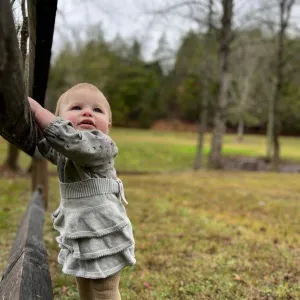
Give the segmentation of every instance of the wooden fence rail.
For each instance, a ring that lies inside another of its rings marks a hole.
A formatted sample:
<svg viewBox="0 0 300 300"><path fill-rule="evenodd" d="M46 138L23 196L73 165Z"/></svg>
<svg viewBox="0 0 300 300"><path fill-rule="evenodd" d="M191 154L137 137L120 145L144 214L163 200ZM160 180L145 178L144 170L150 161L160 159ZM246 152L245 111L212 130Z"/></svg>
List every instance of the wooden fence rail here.
<svg viewBox="0 0 300 300"><path fill-rule="evenodd" d="M35 190L19 228L16 238L13 244L7 266L0 283L0 300L32 300L41 299L45 300L52 299L52 288L46 252L43 241L43 231L44 209L47 198L47 174L45 161L39 161L33 160L32 185ZM20 61L20 56L10 0L0 0L0 135L10 142L14 144L32 157L37 146L38 131L28 103L23 77L24 73ZM27 7L29 22L29 60L28 93L43 106L47 85L51 54L51 50L57 5L57 0L27 0ZM41 195L41 188L36 188L40 183L43 187L43 199Z"/></svg>
<svg viewBox="0 0 300 300"><path fill-rule="evenodd" d="M13 244L8 261L8 265L2 277L0 284L0 300L34 300L41 299L45 300L52 299L52 287L50 274L48 264L48 259L46 250L44 246L43 237L44 205L40 187L33 194L17 233L16 238Z"/></svg>

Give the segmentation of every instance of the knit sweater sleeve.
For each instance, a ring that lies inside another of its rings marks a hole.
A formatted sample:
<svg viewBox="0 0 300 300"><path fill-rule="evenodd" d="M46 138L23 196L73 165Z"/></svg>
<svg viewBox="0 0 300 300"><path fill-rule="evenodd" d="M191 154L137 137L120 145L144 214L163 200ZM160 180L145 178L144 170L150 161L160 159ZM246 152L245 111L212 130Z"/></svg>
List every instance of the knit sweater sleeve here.
<svg viewBox="0 0 300 300"><path fill-rule="evenodd" d="M39 158L41 154L42 156L43 157L44 157L49 161L55 165L59 164L58 163L59 153L54 149L51 146L45 138L40 141L39 141L37 145L37 149L35 154L34 157Z"/></svg>
<svg viewBox="0 0 300 300"><path fill-rule="evenodd" d="M86 167L93 167L108 163L116 156L118 151L117 147L111 138L107 135L98 130L86 131L79 131L74 128L71 122L57 117L45 128L44 135L51 146L57 151L66 157L72 160L79 165Z"/></svg>

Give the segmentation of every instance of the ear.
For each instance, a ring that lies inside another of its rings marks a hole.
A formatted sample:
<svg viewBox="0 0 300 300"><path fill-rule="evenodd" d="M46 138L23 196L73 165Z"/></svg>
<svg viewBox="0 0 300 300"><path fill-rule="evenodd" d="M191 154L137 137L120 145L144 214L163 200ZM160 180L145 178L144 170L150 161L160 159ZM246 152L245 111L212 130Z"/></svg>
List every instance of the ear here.
<svg viewBox="0 0 300 300"><path fill-rule="evenodd" d="M112 126L112 123L110 121L108 124L108 129L110 130Z"/></svg>

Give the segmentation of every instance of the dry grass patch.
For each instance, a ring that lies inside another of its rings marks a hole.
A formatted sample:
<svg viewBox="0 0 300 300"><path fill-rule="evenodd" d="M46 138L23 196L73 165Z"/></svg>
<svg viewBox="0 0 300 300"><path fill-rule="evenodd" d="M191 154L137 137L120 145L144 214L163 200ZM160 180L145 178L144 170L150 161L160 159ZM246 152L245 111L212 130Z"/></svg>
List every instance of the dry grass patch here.
<svg viewBox="0 0 300 300"><path fill-rule="evenodd" d="M283 174L202 172L196 173L190 172L179 175L139 176L123 177L129 204L127 210L135 229L137 266L124 270L121 285L122 299L281 299L300 299L299 281L300 277L299 256L300 252L299 221L300 214L299 175ZM49 251L56 299L76 299L76 288L72 277L61 275L60 268L56 262L57 248L54 239L55 234L49 221L46 226L47 246ZM58 194L52 187L52 209L56 207Z"/></svg>

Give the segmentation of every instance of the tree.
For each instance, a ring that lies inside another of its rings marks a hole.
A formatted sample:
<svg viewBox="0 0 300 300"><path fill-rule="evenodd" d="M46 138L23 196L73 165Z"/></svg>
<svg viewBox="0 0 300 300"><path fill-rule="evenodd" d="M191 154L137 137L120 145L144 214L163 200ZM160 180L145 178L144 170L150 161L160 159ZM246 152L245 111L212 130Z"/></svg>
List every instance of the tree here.
<svg viewBox="0 0 300 300"><path fill-rule="evenodd" d="M112 50L109 77L103 89L110 99L110 103L114 113L117 125L125 125L131 123L137 123L143 127L149 127L159 112L158 100L161 85L162 71L158 62L147 63L142 60L141 55L141 47L138 41L134 40L132 45L127 45L121 49L113 45ZM127 49L126 54L124 49Z"/></svg>
<svg viewBox="0 0 300 300"><path fill-rule="evenodd" d="M17 145L25 152L30 155L33 155L36 145L37 136L35 123L31 114L29 104L25 100L25 89L22 69L21 67L20 52L18 48L18 43L10 4L8 0L0 2L0 11L1 15L0 20L0 60L1 64L0 73L0 102L1 106L0 111L0 134L7 140Z"/></svg>
<svg viewBox="0 0 300 300"><path fill-rule="evenodd" d="M293 7L296 2L293 0L275 0L271 6L269 2L264 2L260 8L262 17L256 18L258 23L267 33L270 46L268 52L269 55L264 58L269 61L268 69L265 70L265 88L263 88L265 97L268 101L267 136L267 158L272 161L272 166L274 170L279 170L280 150L279 137L283 123L282 124L281 111L287 111L290 104L291 98L285 104L285 94L289 91L285 87L288 85L292 75L296 71L295 67L290 68L291 65L298 66L297 58L299 50L295 38L288 37L288 31L290 24L291 12Z"/></svg>
<svg viewBox="0 0 300 300"><path fill-rule="evenodd" d="M215 169L222 167L222 150L223 136L225 132L226 128L226 113L228 102L228 96L230 81L229 63L230 55L230 48L232 40L232 28L233 6L233 0L222 0L222 5L223 13L222 17L220 34L219 47L219 57L218 55L219 62L218 93L217 97L216 110L214 118L214 123L213 128L211 148L209 166Z"/></svg>
<svg viewBox="0 0 300 300"><path fill-rule="evenodd" d="M163 71L164 75L167 75L172 69L173 62L174 58L174 51L172 51L167 39L166 35L163 33L159 38L157 47L153 54L153 58L154 60L159 62L160 66Z"/></svg>
<svg viewBox="0 0 300 300"><path fill-rule="evenodd" d="M162 71L158 62L146 62L142 59L141 50L141 45L136 39L131 43L127 42L118 35L114 40L110 41L104 39L102 31L98 27L98 34L94 27L93 33L86 42L77 43L77 47L73 47L67 44L57 57L52 66L48 88L48 93L54 101L51 106L54 107L57 98L70 86L79 81L87 81L93 84L102 90L107 96L114 114L114 125L124 126L125 125L134 124L143 127L149 127L153 121L160 113L160 109L158 101L161 87L161 81L163 76Z"/></svg>
<svg viewBox="0 0 300 300"><path fill-rule="evenodd" d="M209 85L213 74L207 74L203 77L202 92L202 98L201 105L202 103L201 111L199 114L199 123L198 144L197 151L195 159L194 169L197 170L201 168L202 164L203 153L204 141L204 135L206 131L207 127L208 117L208 105L209 89ZM206 71L212 69L212 61L210 58L210 52L212 47L213 21L213 0L209 0L209 5L207 21L207 32L205 37L204 52L204 62Z"/></svg>
<svg viewBox="0 0 300 300"><path fill-rule="evenodd" d="M264 43L262 33L260 29L255 28L248 30L240 30L235 32L235 42L233 45L231 61L232 61L232 81L230 87L230 94L231 102L228 111L228 119L232 124L237 125L237 138L240 143L243 139L245 126L254 126L259 124L261 117L256 111L258 107L259 111L263 106L263 101L255 92L255 86L257 83L257 77L261 81L263 77L259 76L261 71L266 75L267 69L264 65L266 60L268 63L267 51L270 51L269 47ZM255 41L259 41L259 43L255 43Z"/></svg>
<svg viewBox="0 0 300 300"><path fill-rule="evenodd" d="M25 4L25 0L21 0L21 4L22 20L21 30L20 35L21 33L20 42L19 42L22 58L22 63L24 74L26 73L25 67L27 54L27 42L29 33L28 30L28 18L26 14ZM3 167L15 172L15 171L19 171L20 169L18 162L20 150L17 146L11 143L8 144L7 156L3 165ZM19 30L18 27L20 26L16 23L16 27L18 33ZM13 6L14 2L15 1L11 1L11 5ZM26 86L26 81L25 84Z"/></svg>
<svg viewBox="0 0 300 300"><path fill-rule="evenodd" d="M272 160L273 169L277 171L279 169L280 151L280 147L279 140L281 125L280 119L279 102L282 97L282 93L284 81L284 71L285 63L284 59L285 45L285 41L286 31L289 24L290 16L292 7L296 0L278 0L280 21L279 23L279 27L277 45L277 60L275 86L275 93L273 103L273 114L275 122L274 121L272 134L273 136L273 142L274 150Z"/></svg>

